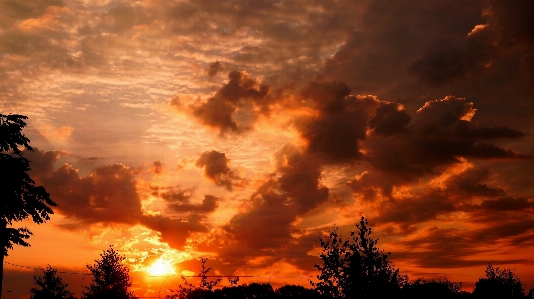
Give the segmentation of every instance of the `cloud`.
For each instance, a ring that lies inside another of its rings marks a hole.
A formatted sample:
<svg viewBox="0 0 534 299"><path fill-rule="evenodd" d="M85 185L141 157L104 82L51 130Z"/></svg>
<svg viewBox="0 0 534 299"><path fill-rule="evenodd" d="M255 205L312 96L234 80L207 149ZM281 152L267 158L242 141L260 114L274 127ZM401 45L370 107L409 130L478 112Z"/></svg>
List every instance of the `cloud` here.
<svg viewBox="0 0 534 299"><path fill-rule="evenodd" d="M182 189L178 187L171 188L151 187L153 196L157 196L163 199L167 203L167 207L175 212L182 213L186 213L190 212L203 214L212 212L217 209L220 198L212 195L204 195L202 203L196 204L191 202L191 198L194 193L194 188L190 188Z"/></svg>
<svg viewBox="0 0 534 299"><path fill-rule="evenodd" d="M150 171L156 174L161 174L163 171L163 163L162 163L159 161L154 161L151 167L150 166Z"/></svg>
<svg viewBox="0 0 534 299"><path fill-rule="evenodd" d="M153 216L149 215L141 216L140 223L148 228L161 233L161 241L168 243L172 247L176 249L182 249L186 243L188 237L194 232L207 232L208 230L207 226L200 223L199 219L191 218L169 218L164 216L158 215Z"/></svg>
<svg viewBox="0 0 534 299"><path fill-rule="evenodd" d="M374 134L385 136L385 137L400 133L406 132L406 127L410 122L411 118L404 110L402 105L394 103L388 103L381 106L376 109L375 114L369 121L369 128L374 130Z"/></svg>
<svg viewBox="0 0 534 299"><path fill-rule="evenodd" d="M232 191L233 186L242 184L242 180L229 168L228 164L230 159L226 158L225 154L213 150L204 152L200 157L195 163L196 166L200 168L204 168L204 175L211 180L217 185L226 187L227 191Z"/></svg>
<svg viewBox="0 0 534 299"><path fill-rule="evenodd" d="M200 212L210 212L216 209L219 198L207 194L201 204L191 204L187 195L169 191L160 195L169 202L170 208L187 214L179 219L160 215L154 216L143 214L139 195L136 186L136 171L122 164L113 164L97 167L89 176L80 176L77 170L72 165L64 164L55 170L54 165L63 153L56 151L46 152L36 149L35 152L28 152L33 168L31 175L39 179L58 206L55 210L66 217L66 221L58 226L68 229L82 229L94 224L115 225L133 225L140 224L161 233L162 241L176 248L182 248L189 235L194 232L206 232L207 228L202 222L203 218L194 215Z"/></svg>
<svg viewBox="0 0 534 299"><path fill-rule="evenodd" d="M399 260L408 260L413 264L421 267L430 268L443 268L448 269L461 267L480 266L487 265L488 261L488 257L483 257L484 250L478 246L474 246L472 238L468 232L453 228L439 228L435 225L421 230L420 234L410 240L400 242L408 248L416 248L416 250L404 251L398 251L394 253L394 259ZM511 263L521 263L526 261L519 259L509 258L511 259L491 259L491 262L500 264ZM454 244L454 246L449 245Z"/></svg>
<svg viewBox="0 0 534 299"><path fill-rule="evenodd" d="M502 159L515 160L528 159L529 157L509 149L501 148L486 141L492 139L517 139L526 135L522 132L503 126L486 127L475 124L471 120L476 111L472 103L460 98L449 96L441 100L429 101L412 116L410 123L405 123L408 119L404 114L399 129L404 133L390 136L382 136L375 131L375 136L369 136L365 141L363 146L366 152L365 158L379 171L392 174L409 180L433 173L440 167L458 163L460 158L479 159L485 160L492 159Z"/></svg>
<svg viewBox="0 0 534 299"><path fill-rule="evenodd" d="M271 178L258 187L256 191L247 202L247 210L233 216L224 228L236 240L243 246L257 250L280 248L298 240L293 235L299 231L293 224L298 217L316 208L327 200L329 196L328 188L322 185L320 181L320 166L314 158L305 154L302 149L287 144L277 150L274 156L276 171L276 177ZM259 234L263 237L258 238Z"/></svg>
<svg viewBox="0 0 534 299"><path fill-rule="evenodd" d="M231 71L228 76L230 80L218 90L215 95L207 100L192 107L192 114L201 121L205 125L219 129L221 134L229 132L240 133L251 129L254 121L261 113L268 113L270 97L269 94L270 89L268 85L261 85L259 81L251 77L244 71Z"/></svg>
<svg viewBox="0 0 534 299"><path fill-rule="evenodd" d="M217 73L221 71L223 69L220 61L216 61L212 63L211 63L206 67L206 71L209 77L213 77L217 75Z"/></svg>

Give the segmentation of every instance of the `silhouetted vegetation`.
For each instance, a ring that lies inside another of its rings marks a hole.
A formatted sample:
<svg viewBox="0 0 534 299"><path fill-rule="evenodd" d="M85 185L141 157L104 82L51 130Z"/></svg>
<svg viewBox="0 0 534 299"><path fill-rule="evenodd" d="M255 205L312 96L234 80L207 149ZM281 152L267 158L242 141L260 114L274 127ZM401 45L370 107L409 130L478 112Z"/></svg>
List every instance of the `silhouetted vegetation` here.
<svg viewBox="0 0 534 299"><path fill-rule="evenodd" d="M130 276L129 275L129 269L122 263L125 257L119 255L111 245L104 253L100 254L101 258L102 259L96 260L94 265L86 265L92 274L92 282L82 293L81 299L106 299L110 298L119 299L132 299L136 298L129 289L132 285Z"/></svg>
<svg viewBox="0 0 534 299"><path fill-rule="evenodd" d="M342 239L335 226L327 238L319 240L323 250L320 256L324 264L315 266L322 273L316 277L321 281L312 284L318 292L331 298L389 298L398 296L408 277L399 274L399 270L394 268L388 258L391 253L385 253L376 246L378 239L371 238L372 229L368 225L368 221L363 216L356 225L358 229L357 233L351 232L351 239Z"/></svg>
<svg viewBox="0 0 534 299"><path fill-rule="evenodd" d="M49 215L54 213L51 207L57 206L50 198L44 187L36 185L27 173L30 169L29 162L23 155L23 150L33 150L29 144L30 140L21 132L25 126L26 116L13 114L9 115L0 114L0 236L3 252L0 256L0 299L2 291L4 257L8 255L8 250L13 249L13 245L30 246L26 241L32 233L26 228L12 228L13 222L18 222L31 217L34 223L40 224L50 219Z"/></svg>
<svg viewBox="0 0 534 299"><path fill-rule="evenodd" d="M171 295L167 295L166 298L171 299L182 299L189 298L189 296L198 296L198 294L207 293L211 292L213 289L222 279L218 278L215 280L210 281L208 278L208 274L212 267L206 267L207 258L201 258L201 271L197 276L201 279L200 283L198 287L196 287L192 284L188 282L186 277L182 276L183 284L178 286L178 289L170 291L176 294Z"/></svg>
<svg viewBox="0 0 534 299"><path fill-rule="evenodd" d="M201 279L198 285L193 285L182 275L183 282L165 299L312 299L359 298L416 299L459 299L464 298L533 299L534 289L525 294L524 286L514 270L494 268L490 263L486 268L485 277L478 280L472 293L461 290L461 284L446 279L440 280L426 280L421 278L410 282L406 275L401 275L388 259L390 253L385 253L377 247L378 240L370 237L372 230L363 216L357 225L357 232L351 232L349 239L343 239L335 225L326 238L319 238L323 251L320 256L324 264L314 266L322 272L317 276L320 282L311 282L312 288L296 285L285 285L275 290L269 283L254 283L238 285L239 277L229 279L231 286L227 287L217 288L222 278L210 279L209 272L213 269L206 266L207 258L201 258L201 269L197 277ZM82 293L81 299L132 299L136 298L129 289L132 285L128 268L123 263L125 257L119 255L111 245L93 265L86 265L93 275L91 284ZM74 299L55 270L48 266L42 276L34 276L34 282L40 288L32 288L30 299Z"/></svg>
<svg viewBox="0 0 534 299"><path fill-rule="evenodd" d="M48 265L46 270L43 271L43 275L39 276L34 276L34 284L40 288L33 288L30 290L31 294L30 299L73 299L75 298L72 294L67 288L68 284L64 283L61 277L57 276L57 271Z"/></svg>
<svg viewBox="0 0 534 299"><path fill-rule="evenodd" d="M404 298L417 299L424 299L428 298L439 299L446 299L459 298L466 295L461 290L461 284L452 282L447 279L443 280L430 280L418 279L414 281L404 284L402 292Z"/></svg>
<svg viewBox="0 0 534 299"><path fill-rule="evenodd" d="M525 297L523 284L514 271L508 268L501 270L498 267L494 269L490 263L485 270L486 275L485 278L480 278L475 284L473 294L475 298L502 298L519 299Z"/></svg>

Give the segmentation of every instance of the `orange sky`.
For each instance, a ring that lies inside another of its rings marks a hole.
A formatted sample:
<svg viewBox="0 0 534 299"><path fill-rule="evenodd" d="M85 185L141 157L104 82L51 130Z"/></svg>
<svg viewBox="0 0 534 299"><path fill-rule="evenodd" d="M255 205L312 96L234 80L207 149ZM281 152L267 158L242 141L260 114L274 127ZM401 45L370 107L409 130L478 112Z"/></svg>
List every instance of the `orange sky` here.
<svg viewBox="0 0 534 299"><path fill-rule="evenodd" d="M21 223L33 230L29 248L16 247L5 260L4 290L27 291L32 287L32 276L48 264L61 271L87 273L86 266L111 244L129 260L136 294L154 296L177 286L179 273L198 273L200 256L208 257L213 274L258 276L241 282L264 281L309 285L307 276L315 275L313 264L319 262L319 236L337 224L347 237L361 215L368 218L381 248L392 251L391 260L411 278L444 278L470 285L484 274L485 265L515 268L528 289L534 287L533 253L534 247L534 100L534 3L530 1L401 1L373 0L351 1L228 1L0 0L0 112L28 115L26 134L35 150L24 154L31 161L32 179L45 187L59 206L47 224ZM146 272L159 258L171 265L176 274L163 283ZM77 295L89 279L80 274L61 274ZM28 293L5 293L5 298L27 298Z"/></svg>

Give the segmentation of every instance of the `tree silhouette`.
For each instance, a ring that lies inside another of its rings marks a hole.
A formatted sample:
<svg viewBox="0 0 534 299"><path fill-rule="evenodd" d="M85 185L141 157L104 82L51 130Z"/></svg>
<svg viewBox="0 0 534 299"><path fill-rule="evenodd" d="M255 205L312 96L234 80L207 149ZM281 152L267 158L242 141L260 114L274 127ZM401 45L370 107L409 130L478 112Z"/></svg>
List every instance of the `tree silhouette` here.
<svg viewBox="0 0 534 299"><path fill-rule="evenodd" d="M320 298L320 295L316 290L312 289L308 289L302 286L298 285L286 285L277 289L276 292L280 298L281 299L295 299L304 298L311 299Z"/></svg>
<svg viewBox="0 0 534 299"><path fill-rule="evenodd" d="M447 279L441 280L430 280L419 279L407 284L403 288L404 298L415 299L424 299L428 298L439 299L446 299L459 298L462 293L461 288L461 284L452 282Z"/></svg>
<svg viewBox="0 0 534 299"><path fill-rule="evenodd" d="M210 267L206 267L207 258L201 257L200 259L202 264L200 273L197 276L201 278L199 286L197 287L187 281L186 277L182 276L183 284L178 286L178 289L170 291L176 293L165 297L168 299L182 299L189 298L192 296L196 298L202 294L209 294L213 289L222 279L218 278L212 281L208 280L208 272L213 269Z"/></svg>
<svg viewBox="0 0 534 299"><path fill-rule="evenodd" d="M524 298L525 295L523 285L520 279L516 274L515 271L508 268L501 270L498 267L494 269L492 265L488 264L485 272L487 277L481 278L475 283L475 287L473 291L474 298L511 298L509 299L518 298Z"/></svg>
<svg viewBox="0 0 534 299"><path fill-rule="evenodd" d="M314 265L322 273L317 276L320 282L311 282L315 289L323 295L334 298L389 298L396 295L407 281L407 277L399 274L399 270L396 270L388 259L390 253L385 253L375 246L379 240L370 238L372 230L368 225L368 221L362 216L357 227L358 233L351 232L351 238L344 240L337 232L338 227L334 226L328 237L319 241L324 251L319 255L324 265Z"/></svg>
<svg viewBox="0 0 534 299"><path fill-rule="evenodd" d="M44 270L42 276L34 276L34 283L41 288L39 289L33 288L30 290L31 294L29 299L75 299L75 297L69 292L67 288L68 284L64 283L61 277L57 276L57 271L53 269L49 264L46 270Z"/></svg>
<svg viewBox="0 0 534 299"><path fill-rule="evenodd" d="M132 299L136 298L129 289L132 285L130 276L129 275L129 269L122 263L126 257L119 255L111 245L104 253L100 254L101 258L102 259L96 260L94 265L87 265L87 267L93 275L91 284L82 291L82 299L106 299L110 298L119 299Z"/></svg>
<svg viewBox="0 0 534 299"><path fill-rule="evenodd" d="M26 125L24 120L28 117L21 115L6 115L0 114L0 196L1 200L0 207L0 241L2 242L3 252L0 256L0 299L2 294L3 267L4 257L8 255L8 250L13 249L13 245L30 246L25 240L29 238L32 233L26 228L12 228L12 223L32 217L33 222L40 224L50 219L48 215L53 214L51 207L58 206L50 198L44 187L36 185L27 173L30 169L28 160L23 157L23 149L34 151L29 144L29 140L21 131Z"/></svg>

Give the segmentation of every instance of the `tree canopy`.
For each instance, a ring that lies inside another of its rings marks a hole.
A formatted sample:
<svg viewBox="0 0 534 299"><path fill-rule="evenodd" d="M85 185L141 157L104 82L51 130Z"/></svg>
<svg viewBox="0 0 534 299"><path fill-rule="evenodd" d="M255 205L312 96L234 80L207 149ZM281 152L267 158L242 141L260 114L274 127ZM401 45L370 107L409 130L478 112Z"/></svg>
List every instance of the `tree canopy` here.
<svg viewBox="0 0 534 299"><path fill-rule="evenodd" d="M39 276L34 276L34 283L40 288L33 288L30 290L31 294L29 299L76 299L68 289L67 290L68 284L64 283L61 277L57 275L57 270L53 269L49 264L46 270L43 271L43 275Z"/></svg>
<svg viewBox="0 0 534 299"><path fill-rule="evenodd" d="M127 266L123 264L125 257L120 255L114 250L113 246L111 246L101 254L100 253L101 258L95 261L95 265L86 265L92 274L92 282L82 293L82 299L105 299L109 298L120 299L132 299L136 298L129 289L132 284Z"/></svg>
<svg viewBox="0 0 534 299"><path fill-rule="evenodd" d="M390 253L385 253L376 246L378 239L371 238L372 229L368 225L368 221L362 216L358 225L356 223L357 232L350 232L350 239L345 239L337 232L338 228L336 225L326 238L319 241L324 251L319 255L324 264L315 266L322 273L316 277L321 281L312 284L321 294L333 298L375 298L390 297L398 293L407 280L407 277L400 275L388 259Z"/></svg>
<svg viewBox="0 0 534 299"><path fill-rule="evenodd" d="M3 279L3 258L8 255L8 250L13 249L13 245L30 246L26 241L32 233L26 228L12 228L13 223L32 217L33 222L40 224L50 219L49 215L54 213L51 207L58 206L51 199L43 186L37 186L27 173L30 169L29 162L23 155L24 150L33 150L29 144L29 139L23 134L22 130L26 125L27 116L12 114L8 115L0 114L0 236L0 240L3 250L0 256L0 263L2 267L0 273L0 283ZM0 284L0 297L1 295L1 282Z"/></svg>
<svg viewBox="0 0 534 299"><path fill-rule="evenodd" d="M495 268L489 263L484 274L486 274L485 278L480 278L475 284L473 295L477 298L488 298L492 297L497 298L524 298L524 288L520 278L516 275L515 271L508 268L503 269Z"/></svg>

